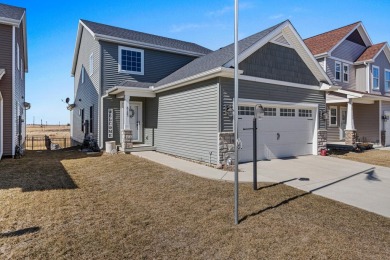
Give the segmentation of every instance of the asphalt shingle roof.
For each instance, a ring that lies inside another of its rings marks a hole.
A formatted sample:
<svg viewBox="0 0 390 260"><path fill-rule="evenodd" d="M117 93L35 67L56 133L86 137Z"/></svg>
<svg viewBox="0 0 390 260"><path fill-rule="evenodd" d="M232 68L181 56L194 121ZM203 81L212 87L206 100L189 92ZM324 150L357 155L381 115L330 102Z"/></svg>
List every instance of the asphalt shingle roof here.
<svg viewBox="0 0 390 260"><path fill-rule="evenodd" d="M24 8L17 7L4 4L0 3L0 18L12 19L17 20L21 20L26 9Z"/></svg>
<svg viewBox="0 0 390 260"><path fill-rule="evenodd" d="M361 22L357 22L334 30L332 30L324 33L305 39L304 42L312 53L314 55L321 54L329 51L338 43L360 23Z"/></svg>
<svg viewBox="0 0 390 260"><path fill-rule="evenodd" d="M156 87L174 82L192 76L196 75L200 73L208 71L222 66L234 58L234 43L227 46L203 56L196 59L184 66L168 76L156 83ZM239 41L239 53L243 52L254 44L259 41L279 26L284 22L281 23L260 32L243 39Z"/></svg>
<svg viewBox="0 0 390 260"><path fill-rule="evenodd" d="M119 38L143 43L151 44L163 47L173 48L175 49L197 53L202 54L207 54L212 51L197 44L155 35L145 33L127 29L116 27L98 23L85 20L80 20L91 30L97 34Z"/></svg>
<svg viewBox="0 0 390 260"><path fill-rule="evenodd" d="M379 52L386 43L387 42L382 42L384 43L375 44L367 48L362 54L356 61L358 62L362 61L366 61L374 58L378 52Z"/></svg>

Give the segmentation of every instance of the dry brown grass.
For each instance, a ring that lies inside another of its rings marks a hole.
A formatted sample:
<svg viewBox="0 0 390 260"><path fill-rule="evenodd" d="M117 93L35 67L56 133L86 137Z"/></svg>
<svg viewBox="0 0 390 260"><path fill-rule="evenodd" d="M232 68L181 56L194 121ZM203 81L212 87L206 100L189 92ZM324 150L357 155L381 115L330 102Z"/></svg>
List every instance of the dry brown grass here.
<svg viewBox="0 0 390 260"><path fill-rule="evenodd" d="M259 191L254 192L249 184L240 184L240 215L243 219L238 226L233 225L233 184L199 178L131 155L107 155L89 156L76 151L66 150L60 151L28 152L26 157L19 160L0 160L0 254L0 258L67 259L219 259L288 259L293 258L308 259L312 258L351 259L386 259L390 254L390 219L315 195L305 193L284 185L262 183Z"/></svg>
<svg viewBox="0 0 390 260"><path fill-rule="evenodd" d="M27 137L28 136L41 136L48 135L49 137L56 138L70 138L70 126L60 125L62 126L54 125L49 125L47 126L43 125L42 127L39 125L27 125L26 130Z"/></svg>
<svg viewBox="0 0 390 260"><path fill-rule="evenodd" d="M368 150L361 153L350 152L346 153L340 153L331 155L331 156L354 161L371 164L388 167L390 167L390 151L382 150Z"/></svg>

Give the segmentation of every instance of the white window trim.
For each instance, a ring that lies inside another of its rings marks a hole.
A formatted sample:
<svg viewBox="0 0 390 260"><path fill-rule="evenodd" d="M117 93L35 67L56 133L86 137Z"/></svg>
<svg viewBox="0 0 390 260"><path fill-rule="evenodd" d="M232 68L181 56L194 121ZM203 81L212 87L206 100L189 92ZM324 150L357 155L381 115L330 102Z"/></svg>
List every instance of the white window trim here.
<svg viewBox="0 0 390 260"><path fill-rule="evenodd" d="M144 50L140 49L133 48L121 46L119 46L118 49L118 72L121 73L133 74L140 75L144 75ZM122 50L126 50L140 52L141 54L141 72L134 71L122 70L121 63L122 65L122 56L121 54Z"/></svg>
<svg viewBox="0 0 390 260"><path fill-rule="evenodd" d="M92 52L89 57L89 75L91 76L93 75L94 67L94 53Z"/></svg>
<svg viewBox="0 0 390 260"><path fill-rule="evenodd" d="M81 68L81 83L84 83L85 79L85 69L83 65Z"/></svg>
<svg viewBox="0 0 390 260"><path fill-rule="evenodd" d="M342 73L342 63L338 61L335 61L335 76L334 74L335 81L339 81L339 82L341 81ZM341 66L340 67L340 77L341 78L337 79L337 65Z"/></svg>
<svg viewBox="0 0 390 260"><path fill-rule="evenodd" d="M378 66L372 65L372 90L379 91L380 89L380 68ZM378 71L378 87L376 88L374 88L374 69L377 69Z"/></svg>
<svg viewBox="0 0 390 260"><path fill-rule="evenodd" d="M390 73L390 70L388 69L384 69L385 73L384 74L384 83L385 81L384 88L385 92L390 92L390 78L388 79L386 79L386 72ZM389 82L389 88L386 88L386 83Z"/></svg>
<svg viewBox="0 0 390 260"><path fill-rule="evenodd" d="M338 123L338 110L337 106L330 106L329 109L329 122L328 122L330 127L336 127L338 126L337 121ZM334 109L336 110L335 118L336 116L336 123L334 124L331 123L331 119L332 117L331 110Z"/></svg>
<svg viewBox="0 0 390 260"><path fill-rule="evenodd" d="M17 45L17 69L20 70L20 50L18 42Z"/></svg>
<svg viewBox="0 0 390 260"><path fill-rule="evenodd" d="M343 78L343 82L348 83L349 83L349 79L350 75L349 70L350 72L349 65L350 64L343 63L343 67L342 65L343 71L342 70ZM348 78L347 82L345 79L344 81L344 79L345 74L347 74ZM345 66L347 68L347 72L344 71Z"/></svg>

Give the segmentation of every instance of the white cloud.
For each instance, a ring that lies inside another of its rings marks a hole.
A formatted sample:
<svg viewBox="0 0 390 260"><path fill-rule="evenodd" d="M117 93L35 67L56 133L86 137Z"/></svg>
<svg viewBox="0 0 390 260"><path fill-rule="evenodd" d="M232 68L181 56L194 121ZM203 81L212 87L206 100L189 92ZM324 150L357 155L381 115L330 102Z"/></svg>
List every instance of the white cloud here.
<svg viewBox="0 0 390 260"><path fill-rule="evenodd" d="M185 31L197 29L203 28L208 26L205 24L187 23L189 24L183 24L175 25L171 26L170 31L170 32L175 33L179 33Z"/></svg>
<svg viewBox="0 0 390 260"><path fill-rule="evenodd" d="M274 19L279 19L285 16L283 15L285 14L277 14L275 15L269 16L269 19L276 20Z"/></svg>
<svg viewBox="0 0 390 260"><path fill-rule="evenodd" d="M206 14L209 16L221 16L234 11L234 6L226 6L222 8L217 10L211 11ZM239 9L242 10L246 10L250 9L254 7L253 3L249 2L243 2L239 4Z"/></svg>

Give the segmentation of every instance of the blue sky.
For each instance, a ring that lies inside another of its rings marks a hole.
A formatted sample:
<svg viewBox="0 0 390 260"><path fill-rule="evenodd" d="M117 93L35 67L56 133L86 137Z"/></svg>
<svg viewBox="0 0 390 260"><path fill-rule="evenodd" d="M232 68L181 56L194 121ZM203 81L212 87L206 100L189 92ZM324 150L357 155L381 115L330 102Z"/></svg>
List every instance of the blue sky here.
<svg viewBox="0 0 390 260"><path fill-rule="evenodd" d="M60 101L69 96L73 101L73 79L70 75L77 29L78 19L84 19L144 32L197 43L211 49L217 49L233 42L234 9L233 11L234 0L200 0L194 1L172 0L167 1L157 0L109 1L76 1L72 0L40 1L2 0L3 3L27 8L28 51L29 59L29 72L26 76L26 100L32 104L31 110L27 111L27 123L32 123L35 116L35 123L42 121L51 124L66 123L70 122L70 117L65 104ZM287 19L291 21L303 39L308 37L358 21L362 21L374 43L390 41L390 21L389 17L390 1L349 0L341 1L297 1L289 0L285 1L241 0L240 5L239 32L240 39Z"/></svg>

